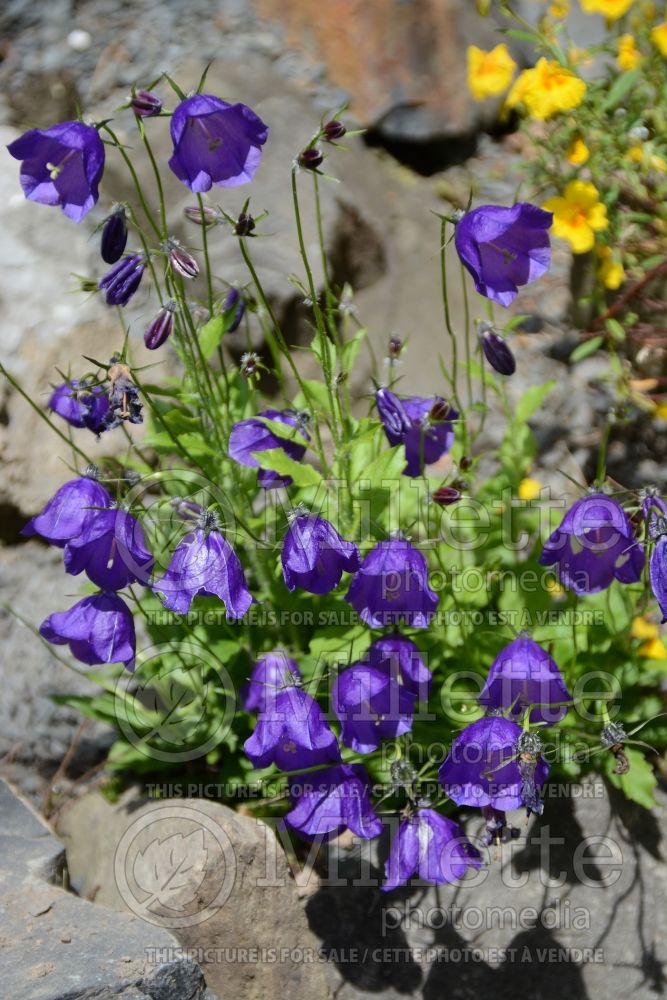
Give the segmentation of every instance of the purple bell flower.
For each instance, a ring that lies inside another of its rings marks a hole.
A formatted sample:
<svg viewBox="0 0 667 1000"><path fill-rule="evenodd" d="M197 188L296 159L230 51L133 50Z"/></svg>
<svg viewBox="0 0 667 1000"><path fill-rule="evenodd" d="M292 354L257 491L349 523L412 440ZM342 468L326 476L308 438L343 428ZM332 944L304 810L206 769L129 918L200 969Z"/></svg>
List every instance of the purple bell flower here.
<svg viewBox="0 0 667 1000"><path fill-rule="evenodd" d="M145 260L141 254L134 254L123 258L108 271L98 284L98 288L105 292L106 303L111 306L125 306L137 290L143 276L146 266Z"/></svg>
<svg viewBox="0 0 667 1000"><path fill-rule="evenodd" d="M226 187L234 187L250 182L253 178L261 160L262 147L268 137L268 128L250 108L240 103L232 105L214 96L195 94L179 104L172 115L170 128L174 151L168 165L176 176L195 193L207 192L214 183Z"/></svg>
<svg viewBox="0 0 667 1000"><path fill-rule="evenodd" d="M365 623L374 629L398 624L402 620L412 627L427 628L440 599L429 587L427 563L423 555L406 540L393 538L378 543L366 556L351 583L345 598L354 608Z"/></svg>
<svg viewBox="0 0 667 1000"><path fill-rule="evenodd" d="M542 758L536 759L532 779L532 788L527 786L527 776L521 773L519 755L519 742L524 734L522 728L516 723L501 716L487 716L466 727L454 740L449 753L439 770L439 780L448 796L457 804L478 807L490 806L503 812L525 806L536 812L541 810L534 793L547 781L549 764Z"/></svg>
<svg viewBox="0 0 667 1000"><path fill-rule="evenodd" d="M540 722L552 725L562 720L567 713L567 705L550 708L558 703L572 700L558 666L549 654L528 636L521 636L504 647L491 665L485 686L478 699L480 704L488 708L511 709L514 715L520 715L530 704L542 706L531 711L530 723Z"/></svg>
<svg viewBox="0 0 667 1000"><path fill-rule="evenodd" d="M100 251L103 261L109 264L115 264L121 257L127 244L128 232L126 213L125 207L121 204L114 207L112 212L105 221L102 230Z"/></svg>
<svg viewBox="0 0 667 1000"><path fill-rule="evenodd" d="M267 654L258 661L252 671L249 683L245 687L243 694L244 708L248 711L256 711L267 712L274 703L279 691L290 686L296 686L302 676L297 664L282 651L278 651Z"/></svg>
<svg viewBox="0 0 667 1000"><path fill-rule="evenodd" d="M163 604L166 608L180 614L187 613L195 596L217 596L225 605L228 618L242 618L255 601L248 590L243 569L239 559L231 545L217 528L217 521L207 512L200 521L200 526L183 538L172 555L168 568L163 577L154 583L154 589L164 594Z"/></svg>
<svg viewBox="0 0 667 1000"><path fill-rule="evenodd" d="M370 799L370 782L365 768L359 764L342 764L327 769L289 778L289 786L293 808L285 817L286 824L307 838L335 836L347 828L360 839L371 839L382 834L383 824L373 810Z"/></svg>
<svg viewBox="0 0 667 1000"><path fill-rule="evenodd" d="M108 397L103 387L99 385L88 386L86 382L73 379L55 388L47 404L49 409L64 419L72 426L81 428L86 427L98 436L105 428L104 420L108 412L109 406Z"/></svg>
<svg viewBox="0 0 667 1000"><path fill-rule="evenodd" d="M389 389L381 388L376 391L375 402L389 442L393 447L404 443L407 463L403 474L413 478L424 474L424 467L437 461L448 452L454 441L453 421L458 419L459 413L439 397L407 397L401 400ZM438 419L433 419L434 410Z"/></svg>
<svg viewBox="0 0 667 1000"><path fill-rule="evenodd" d="M94 515L96 508L103 509L111 506L112 499L109 493L95 478L96 471L92 466L90 472L82 477L66 482L47 503L41 513L30 520L21 531L21 535L28 536L39 535L55 546L62 547L80 535L89 519Z"/></svg>
<svg viewBox="0 0 667 1000"><path fill-rule="evenodd" d="M40 625L39 634L48 642L58 645L69 645L72 655L78 660L88 665L122 662L129 671L133 671L136 646L134 620L131 611L120 597L113 593L99 593L82 599L67 611L52 614Z"/></svg>
<svg viewBox="0 0 667 1000"><path fill-rule="evenodd" d="M153 566L153 558L147 549L142 525L129 513L119 508L92 511L86 520L79 535L69 541L65 547L64 562L66 573L77 575L84 571L90 580L105 591L117 591L137 581L147 586Z"/></svg>
<svg viewBox="0 0 667 1000"><path fill-rule="evenodd" d="M667 504L662 499L654 487L650 487L644 491L641 503L641 508L642 516L647 524L647 532L650 538L652 527L656 523L660 516L667 518Z"/></svg>
<svg viewBox="0 0 667 1000"><path fill-rule="evenodd" d="M355 572L359 567L360 562L358 550L355 544L344 540L328 521L316 515L297 514L292 517L282 545L281 558L284 579L288 590L293 591L298 587L313 594L327 594L339 584L343 572Z"/></svg>
<svg viewBox="0 0 667 1000"><path fill-rule="evenodd" d="M340 760L338 743L318 703L300 688L291 685L278 692L265 711L259 714L254 732L244 743L245 752L255 768L264 768L273 763L282 770L291 771Z"/></svg>
<svg viewBox="0 0 667 1000"><path fill-rule="evenodd" d="M631 520L617 501L601 493L594 493L575 502L565 516L558 529L552 533L545 545L539 561L544 566L556 565L557 572L562 583L579 595L594 593L608 588L615 578L623 583L634 583L640 580L644 562L644 548L636 541Z"/></svg>
<svg viewBox="0 0 667 1000"><path fill-rule="evenodd" d="M395 738L411 730L416 697L384 672L361 663L343 670L337 677L332 688L332 706L341 723L341 738L344 744L361 753L368 753L378 748L383 739Z"/></svg>
<svg viewBox="0 0 667 1000"><path fill-rule="evenodd" d="M423 661L420 651L412 640L399 635L393 635L375 641L369 648L369 665L391 676L396 683L403 686L420 701L427 702L432 681L432 674Z"/></svg>
<svg viewBox="0 0 667 1000"><path fill-rule="evenodd" d="M21 161L20 183L27 199L47 205L60 205L65 215L79 223L98 201L98 187L104 170L105 150L96 128L77 121L61 123L46 129L30 129L7 147L12 156Z"/></svg>
<svg viewBox="0 0 667 1000"><path fill-rule="evenodd" d="M667 508L659 496L651 495L644 499L642 506L644 516L647 523L647 536L653 543L649 564L649 578L652 591L661 611L663 625L667 620Z"/></svg>
<svg viewBox="0 0 667 1000"><path fill-rule="evenodd" d="M416 874L424 881L435 884L450 883L462 878L470 867L477 869L481 868L481 857L465 836L460 826L452 820L429 808L419 808L409 817L402 820L392 841L385 871L386 880L382 887L382 891L390 891L405 884Z"/></svg>
<svg viewBox="0 0 667 1000"><path fill-rule="evenodd" d="M510 207L485 205L466 213L456 225L455 244L460 259L472 276L478 293L507 307L518 295L518 287L534 281L548 270L551 262L551 250L548 230L552 224L553 214L528 203L520 203Z"/></svg>
<svg viewBox="0 0 667 1000"><path fill-rule="evenodd" d="M239 290L235 287L230 287L226 295L222 305L222 312L226 320L229 316L230 325L226 327L226 332L231 333L235 332L241 324L246 309L244 300Z"/></svg>
<svg viewBox="0 0 667 1000"><path fill-rule="evenodd" d="M300 461L305 453L306 447L295 440L288 440L278 437L260 420L255 417L236 423L232 428L229 441L229 456L240 464L252 468L260 467L258 461L253 457L253 453L280 448L284 450L288 456L296 461ZM268 409L261 412L258 416L281 422L289 427L296 427L303 438L309 440L297 413L290 410L281 411ZM270 489L292 484L292 477L284 476L272 471L260 469L258 476L258 485L265 489Z"/></svg>

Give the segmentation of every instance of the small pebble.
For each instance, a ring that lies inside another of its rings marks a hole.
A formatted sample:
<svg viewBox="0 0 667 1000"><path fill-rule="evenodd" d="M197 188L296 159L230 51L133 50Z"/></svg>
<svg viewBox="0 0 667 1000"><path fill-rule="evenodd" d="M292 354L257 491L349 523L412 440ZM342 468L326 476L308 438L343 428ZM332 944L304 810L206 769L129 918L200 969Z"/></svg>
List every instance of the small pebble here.
<svg viewBox="0 0 667 1000"><path fill-rule="evenodd" d="M75 29L67 35L67 44L75 51L82 52L86 50L90 47L92 40L91 36L87 31L79 29Z"/></svg>

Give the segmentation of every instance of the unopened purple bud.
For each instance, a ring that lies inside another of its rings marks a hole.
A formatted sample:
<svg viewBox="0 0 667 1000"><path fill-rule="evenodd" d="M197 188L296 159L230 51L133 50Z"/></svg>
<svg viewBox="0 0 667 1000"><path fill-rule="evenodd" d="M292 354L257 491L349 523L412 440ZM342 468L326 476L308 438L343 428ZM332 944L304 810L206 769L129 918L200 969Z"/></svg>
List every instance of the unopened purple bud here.
<svg viewBox="0 0 667 1000"><path fill-rule="evenodd" d="M162 307L144 333L144 338L145 346L150 350L154 350L160 347L169 337L173 331L174 319L174 313L176 309L176 305L174 301L170 300Z"/></svg>
<svg viewBox="0 0 667 1000"><path fill-rule="evenodd" d="M184 210L185 217L190 221L201 226L210 227L217 224L220 220L220 215L217 210L208 206L202 206L201 210L198 206L187 206Z"/></svg>
<svg viewBox="0 0 667 1000"><path fill-rule="evenodd" d="M197 277L199 273L199 266L193 256L187 251L177 242L173 240L169 240L164 244L164 248L168 254L170 263L173 269L185 279L191 280Z"/></svg>
<svg viewBox="0 0 667 1000"><path fill-rule="evenodd" d="M241 212L234 227L234 234L241 237L249 236L255 228L255 219L249 214Z"/></svg>
<svg viewBox="0 0 667 1000"><path fill-rule="evenodd" d="M480 328L479 335L481 346L486 359L493 369L502 375L509 376L516 371L516 362L513 354L503 337L490 326L483 324Z"/></svg>
<svg viewBox="0 0 667 1000"><path fill-rule="evenodd" d="M111 306L125 306L139 286L146 267L146 262L142 254L135 254L121 258L99 282L98 288L105 292L106 303Z"/></svg>
<svg viewBox="0 0 667 1000"><path fill-rule="evenodd" d="M122 255L126 246L128 235L128 230L125 209L123 205L116 205L103 224L100 248L102 259L109 264L116 263Z"/></svg>
<svg viewBox="0 0 667 1000"><path fill-rule="evenodd" d="M470 469L473 465L473 461L472 457L466 455L462 457L459 463L460 470L466 471Z"/></svg>
<svg viewBox="0 0 667 1000"><path fill-rule="evenodd" d="M389 340L389 355L390 359L395 360L399 358L403 349L403 343L401 339L397 337L391 337Z"/></svg>
<svg viewBox="0 0 667 1000"><path fill-rule="evenodd" d="M347 131L346 127L338 120L331 120L324 125L322 129L322 136L327 141L332 142L343 137Z"/></svg>
<svg viewBox="0 0 667 1000"><path fill-rule="evenodd" d="M437 397L428 414L429 422L433 424L443 422L447 420L451 413L451 405L445 400Z"/></svg>
<svg viewBox="0 0 667 1000"><path fill-rule="evenodd" d="M320 166L324 158L323 153L315 147L310 147L303 150L298 157L298 162L301 167L305 169L314 169Z"/></svg>
<svg viewBox="0 0 667 1000"><path fill-rule="evenodd" d="M432 501L442 507L448 506L454 504L460 499L461 495L460 491L453 487L443 486L435 490L431 495Z"/></svg>
<svg viewBox="0 0 667 1000"><path fill-rule="evenodd" d="M144 118L157 116L161 113L163 105L161 100L154 93L144 90L140 90L131 96L130 106L135 114L139 117Z"/></svg>
<svg viewBox="0 0 667 1000"><path fill-rule="evenodd" d="M223 303L222 309L225 316L231 315L231 322L227 329L228 333L235 332L241 324L245 311L245 303L241 294L238 289L234 287L230 287Z"/></svg>

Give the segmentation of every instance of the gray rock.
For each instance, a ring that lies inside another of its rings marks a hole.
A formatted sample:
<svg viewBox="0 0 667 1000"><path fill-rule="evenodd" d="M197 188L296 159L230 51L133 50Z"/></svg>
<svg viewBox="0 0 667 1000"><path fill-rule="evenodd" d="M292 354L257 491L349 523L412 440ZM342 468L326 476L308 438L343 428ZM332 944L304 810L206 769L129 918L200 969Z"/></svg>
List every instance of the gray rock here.
<svg viewBox="0 0 667 1000"><path fill-rule="evenodd" d="M178 951L175 939L163 929L148 926L134 917L108 910L79 898L59 887L64 882L65 850L35 813L4 782L0 780L0 885L3 891L0 906L0 937L3 945L0 960L3 995L14 1000L147 1000L216 1000L207 989L201 969L195 962L179 957L156 963L151 956Z"/></svg>

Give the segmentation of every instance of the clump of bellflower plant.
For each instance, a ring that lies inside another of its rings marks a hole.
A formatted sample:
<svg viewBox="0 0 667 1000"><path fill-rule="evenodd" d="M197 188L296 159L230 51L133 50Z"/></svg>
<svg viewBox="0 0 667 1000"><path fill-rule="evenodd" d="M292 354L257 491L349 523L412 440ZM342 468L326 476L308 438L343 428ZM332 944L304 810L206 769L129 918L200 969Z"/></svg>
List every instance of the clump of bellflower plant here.
<svg viewBox="0 0 667 1000"><path fill-rule="evenodd" d="M67 647L72 661L104 671L105 692L75 701L95 718L117 721L110 683L132 669L166 709L168 723L125 688L122 706L132 703L135 740L124 724L109 755L108 768L131 773L199 767L218 772L232 802L247 789L277 784L280 793L252 797L256 815L284 815L287 832L313 840L350 832L364 842L391 831L383 888L389 892L416 877L437 884L467 878L512 831L511 811L540 817L550 771L573 778L597 766L630 797L649 805L654 778L647 758L628 748L614 685L592 697L580 683L602 653L611 681L628 683L640 660L659 670L658 618L667 614L666 507L656 492L613 494L603 475L556 511L541 508L539 482L530 476L536 447L527 422L552 388L534 386L512 412L502 382L516 370L515 349L485 316L494 303L504 309L550 269L552 213L529 201L467 208L433 226L440 253L444 304L442 345L430 345L440 384L431 396L416 396L396 375L410 342L393 334L384 369L373 368L370 407L350 398L350 378L368 337L357 321L352 289L334 284L321 238L323 285L317 286L301 223L304 200L316 203L343 140L354 134L337 113L295 145L294 160L285 167L304 270L300 277L313 327L308 376L288 343L254 262L253 238L264 233L245 189L260 170L272 127L248 106L197 91L186 97L169 78L134 92L125 110L157 175L169 170L198 197L185 213L201 237L186 248L168 233L162 183L119 206L102 172L107 155L132 163L108 121L95 126L72 122L29 132L11 145L28 199L61 208L77 224L99 205L102 232L98 273L83 284L122 315L134 296L150 293L155 303L141 331L121 329L110 363L73 358L48 399L44 420L72 446L72 474L23 531L63 550L63 570L83 594L46 617L38 632L49 645ZM454 330L448 304L446 254L457 253L478 326ZM499 446L485 455L485 476L480 477L478 440L492 392L502 401L507 423ZM149 351L172 353L178 376L154 385L132 361L141 335ZM87 461L91 442L122 434L132 445L126 458ZM167 127L174 146L167 164L154 160L151 130ZM225 259L236 252L248 270L243 288L225 281ZM579 625L578 604L598 611L614 601L614 615ZM415 764L435 742L448 748L430 765ZM263 336L264 350L245 351L252 327ZM650 728L650 706L634 703L631 713ZM457 822L458 807L477 811L478 825ZM570 754L576 724L584 744ZM454 695L451 681L463 670L462 689ZM224 198L225 207L204 203L205 195ZM136 225L138 207L147 213L147 227ZM509 63L501 52L499 71L506 80ZM172 697L176 679L188 697ZM224 235L224 254L212 240Z"/></svg>

